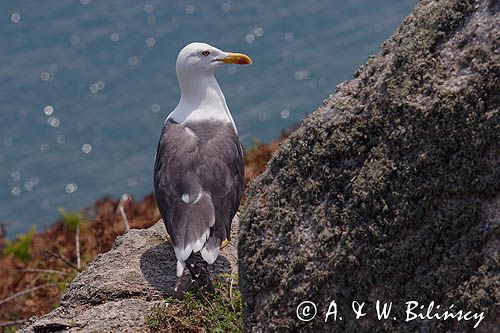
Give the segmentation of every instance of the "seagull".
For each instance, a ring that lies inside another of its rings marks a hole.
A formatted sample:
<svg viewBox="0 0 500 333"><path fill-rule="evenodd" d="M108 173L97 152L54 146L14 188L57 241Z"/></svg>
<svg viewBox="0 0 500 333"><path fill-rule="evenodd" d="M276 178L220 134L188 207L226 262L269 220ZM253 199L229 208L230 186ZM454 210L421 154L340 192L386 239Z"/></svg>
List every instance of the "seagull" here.
<svg viewBox="0 0 500 333"><path fill-rule="evenodd" d="M222 243L229 241L232 220L238 209L243 190L243 152L233 118L226 103L224 95L214 75L217 69L226 64L251 64L252 60L245 54L225 52L205 43L196 42L186 46L180 51L176 63L176 72L181 94L179 103L166 119L159 139L154 168L154 178L155 198L177 258L176 273L178 280L173 293L175 297L182 298L184 293L196 282L201 287L213 292L213 287L208 270L208 264L213 264L218 256Z"/></svg>

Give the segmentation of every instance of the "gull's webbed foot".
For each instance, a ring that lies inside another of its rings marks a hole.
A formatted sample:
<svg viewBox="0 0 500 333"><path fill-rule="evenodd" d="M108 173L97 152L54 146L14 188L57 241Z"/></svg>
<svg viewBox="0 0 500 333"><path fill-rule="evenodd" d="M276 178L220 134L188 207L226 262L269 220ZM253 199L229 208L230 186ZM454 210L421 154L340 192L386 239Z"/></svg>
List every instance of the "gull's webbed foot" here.
<svg viewBox="0 0 500 333"><path fill-rule="evenodd" d="M184 298L184 294L191 289L192 286L194 281L192 278L190 271L188 269L184 268L183 274L178 279L175 287L173 292L173 296L179 300L181 300Z"/></svg>

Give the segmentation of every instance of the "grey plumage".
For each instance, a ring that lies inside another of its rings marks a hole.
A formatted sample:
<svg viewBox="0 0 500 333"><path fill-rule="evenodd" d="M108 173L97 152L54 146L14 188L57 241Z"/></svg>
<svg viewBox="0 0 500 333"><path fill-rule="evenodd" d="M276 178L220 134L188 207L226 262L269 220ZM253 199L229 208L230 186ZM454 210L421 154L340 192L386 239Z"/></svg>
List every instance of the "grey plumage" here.
<svg viewBox="0 0 500 333"><path fill-rule="evenodd" d="M220 121L202 121L177 123L169 118L163 127L157 151L154 169L154 182L156 201L179 260L179 252L189 246L199 252L199 244L209 251L219 248L222 240L230 238L231 221L237 211L243 191L243 152L237 135L232 124ZM191 251L181 254L180 260L185 261Z"/></svg>
<svg viewBox="0 0 500 333"><path fill-rule="evenodd" d="M156 201L172 242L177 259L177 270L178 282L174 290L174 295L179 298L195 284L208 290L213 291L207 264L212 264L217 259L222 241L229 240L232 220L237 211L243 191L243 152L237 134L233 119L214 74L224 64L252 64L251 59L244 54L225 52L207 44L195 42L188 45L179 52L176 63L176 73L181 93L179 103L167 118L163 128L158 146L154 169L154 184Z"/></svg>

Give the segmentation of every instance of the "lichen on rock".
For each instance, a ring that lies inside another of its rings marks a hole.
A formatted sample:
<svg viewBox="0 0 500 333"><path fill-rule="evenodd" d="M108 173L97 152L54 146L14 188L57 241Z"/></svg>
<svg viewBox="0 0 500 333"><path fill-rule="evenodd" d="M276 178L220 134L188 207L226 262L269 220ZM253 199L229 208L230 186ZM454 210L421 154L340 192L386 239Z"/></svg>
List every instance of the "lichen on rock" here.
<svg viewBox="0 0 500 333"><path fill-rule="evenodd" d="M500 290L498 253L500 214L500 38L498 1L424 0L383 45L381 51L356 72L354 80L339 85L335 94L326 99L277 150L264 173L251 183L242 213L238 248L240 285L244 301L243 316L246 330L256 332L331 331L469 331L474 323L441 320L404 322L404 302L412 300L484 312L488 316L477 329L486 332L498 325ZM324 314L331 300L335 300L344 318L340 321L324 323L324 316L308 322L298 321L295 312L297 305L306 299L318 303L318 314ZM350 307L352 301L368 302L371 307L377 299L394 302L394 315L401 320L377 321L374 310L356 321Z"/></svg>

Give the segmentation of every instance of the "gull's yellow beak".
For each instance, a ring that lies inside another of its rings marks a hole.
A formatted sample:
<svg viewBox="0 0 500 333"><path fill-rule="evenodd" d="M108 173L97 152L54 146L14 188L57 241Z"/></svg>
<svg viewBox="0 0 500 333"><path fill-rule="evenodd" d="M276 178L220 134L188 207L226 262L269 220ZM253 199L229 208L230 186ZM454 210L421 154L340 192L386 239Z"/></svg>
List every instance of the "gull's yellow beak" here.
<svg viewBox="0 0 500 333"><path fill-rule="evenodd" d="M252 62L251 58L244 54L238 53L227 53L226 52L227 56L221 59L217 59L218 61L222 61L224 63L238 64L241 65L252 64Z"/></svg>

